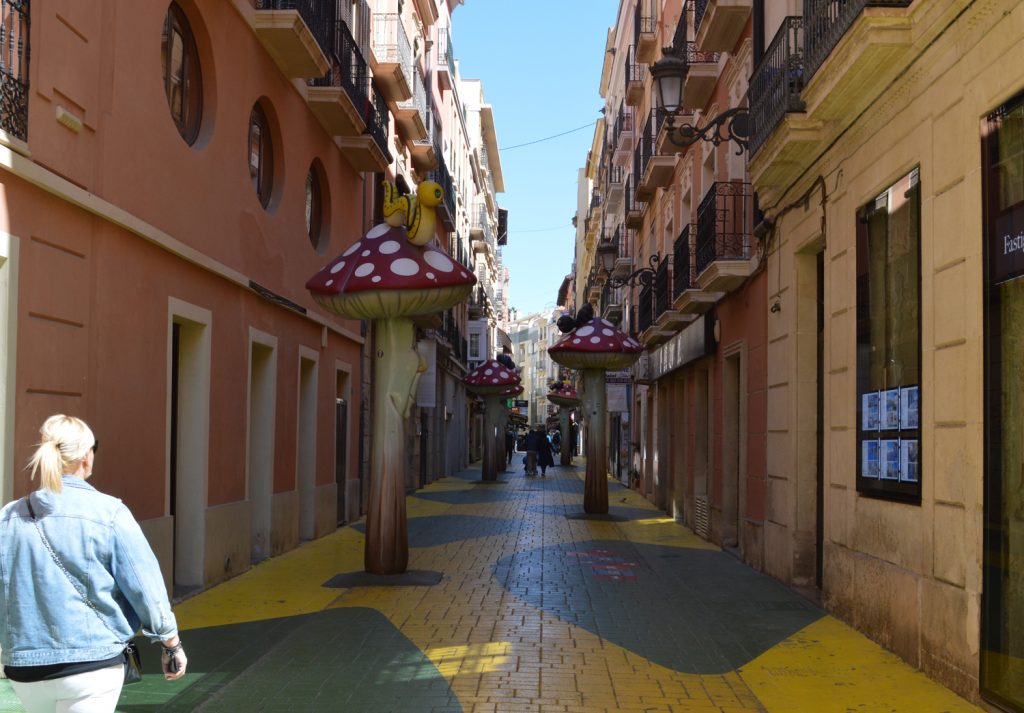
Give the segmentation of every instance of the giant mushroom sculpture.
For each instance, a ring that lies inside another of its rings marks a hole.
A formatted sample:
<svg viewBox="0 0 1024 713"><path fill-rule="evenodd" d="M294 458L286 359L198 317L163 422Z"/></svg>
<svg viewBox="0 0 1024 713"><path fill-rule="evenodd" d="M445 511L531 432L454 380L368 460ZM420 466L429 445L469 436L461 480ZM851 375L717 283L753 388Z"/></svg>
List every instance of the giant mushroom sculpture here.
<svg viewBox="0 0 1024 713"><path fill-rule="evenodd" d="M499 473L507 471L507 463L505 445L505 435L509 427L510 415L509 409L505 406L502 411L496 430L496 468ZM524 387L520 385L508 388L501 395L503 402L521 395L524 391Z"/></svg>
<svg viewBox="0 0 1024 713"><path fill-rule="evenodd" d="M606 410L605 371L609 369L623 369L634 363L642 351L641 345L604 319L595 317L580 324L549 349L548 353L555 362L566 367L581 370L583 374L584 392L584 413L588 426L586 449L587 455L584 507L585 512L591 514L604 514L608 512L608 499L605 426Z"/></svg>
<svg viewBox="0 0 1024 713"><path fill-rule="evenodd" d="M435 313L459 303L469 295L477 278L433 245L418 246L411 243L404 228L381 223L305 283L315 300L326 309L345 318L373 320L375 341L373 438L372 465L366 524L365 571L376 574L398 574L405 571L408 563L408 536L405 503L405 421L411 409L419 376L427 368L424 359L415 349L415 331L412 317Z"/></svg>
<svg viewBox="0 0 1024 713"><path fill-rule="evenodd" d="M566 384L558 384L547 395L548 400L559 407L559 425L561 433L560 462L561 466L571 466L572 450L570 420L570 412L575 408L579 407L581 401L575 388Z"/></svg>
<svg viewBox="0 0 1024 713"><path fill-rule="evenodd" d="M498 435L495 430L501 422L504 411L504 400L509 397L504 393L511 391L520 384L520 377L514 370L495 360L488 360L465 376L464 381L468 390L483 397L485 401L484 434L483 433L484 448L482 480L486 482L496 482L497 478L498 453L504 449L498 449ZM503 430L499 437L504 438Z"/></svg>

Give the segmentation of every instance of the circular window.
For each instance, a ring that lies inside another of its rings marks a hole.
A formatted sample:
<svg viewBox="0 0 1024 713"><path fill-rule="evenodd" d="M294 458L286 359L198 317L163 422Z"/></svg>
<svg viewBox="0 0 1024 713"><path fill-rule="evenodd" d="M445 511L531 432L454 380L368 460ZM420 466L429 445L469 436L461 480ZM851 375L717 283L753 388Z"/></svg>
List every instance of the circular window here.
<svg viewBox="0 0 1024 713"><path fill-rule="evenodd" d="M249 163L249 170L253 185L262 206L266 208L269 204L273 188L273 147L269 124L266 114L258 103L253 108L250 115L248 139Z"/></svg>
<svg viewBox="0 0 1024 713"><path fill-rule="evenodd" d="M202 113L202 81L196 41L185 14L176 2L171 2L165 17L162 38L162 64L165 92L172 118L181 136L191 146L198 137Z"/></svg>
<svg viewBox="0 0 1024 713"><path fill-rule="evenodd" d="M330 204L324 168L317 158L311 165L307 174L305 189L305 217L307 234L314 250L319 254L323 254L327 246L328 240L330 217Z"/></svg>

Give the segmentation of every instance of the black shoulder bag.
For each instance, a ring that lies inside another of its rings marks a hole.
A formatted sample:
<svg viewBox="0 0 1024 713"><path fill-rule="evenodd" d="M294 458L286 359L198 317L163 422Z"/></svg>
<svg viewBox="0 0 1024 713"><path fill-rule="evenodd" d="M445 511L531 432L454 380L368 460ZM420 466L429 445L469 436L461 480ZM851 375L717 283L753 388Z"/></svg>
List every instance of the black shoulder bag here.
<svg viewBox="0 0 1024 713"><path fill-rule="evenodd" d="M75 580L59 558L39 524L30 501L30 497L25 497L26 503L34 525L44 545L54 561L67 578L84 603L90 608L104 626L116 636L120 637L105 621L94 604L89 600L83 587ZM140 652L137 645L132 641L127 641L125 645L124 653L125 657L125 666L124 681L125 685L136 683L142 680Z"/></svg>

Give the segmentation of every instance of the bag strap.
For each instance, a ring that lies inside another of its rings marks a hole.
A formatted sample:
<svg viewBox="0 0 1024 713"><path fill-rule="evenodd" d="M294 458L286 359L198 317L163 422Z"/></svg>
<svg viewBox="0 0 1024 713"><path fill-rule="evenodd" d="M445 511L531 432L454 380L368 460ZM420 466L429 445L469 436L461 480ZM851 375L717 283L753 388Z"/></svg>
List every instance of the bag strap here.
<svg viewBox="0 0 1024 713"><path fill-rule="evenodd" d="M69 572L51 545L40 525L32 506L30 496L26 496L25 500L33 523L45 547L58 567L64 574L81 599L93 612L100 621L116 638L120 640L120 635L109 626L96 607L86 594L85 590Z"/></svg>

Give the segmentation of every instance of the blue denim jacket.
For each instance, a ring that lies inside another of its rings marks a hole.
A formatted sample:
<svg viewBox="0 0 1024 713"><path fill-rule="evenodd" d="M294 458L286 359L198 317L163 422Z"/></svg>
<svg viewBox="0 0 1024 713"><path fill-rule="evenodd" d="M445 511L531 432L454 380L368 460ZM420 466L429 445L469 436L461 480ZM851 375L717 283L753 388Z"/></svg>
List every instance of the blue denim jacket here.
<svg viewBox="0 0 1024 713"><path fill-rule="evenodd" d="M0 643L3 665L30 666L106 659L117 655L140 628L152 640L168 640L178 632L157 560L134 517L120 500L101 493L80 478L64 476L62 493L40 490L30 494L32 507L53 549L103 618L103 622L90 609L50 555L35 528L24 497L0 509Z"/></svg>

